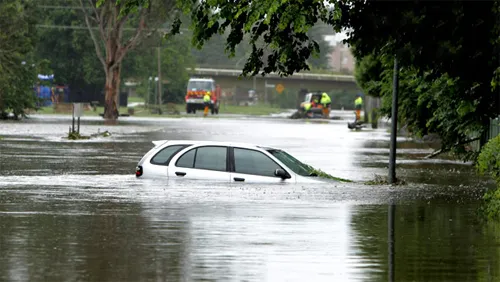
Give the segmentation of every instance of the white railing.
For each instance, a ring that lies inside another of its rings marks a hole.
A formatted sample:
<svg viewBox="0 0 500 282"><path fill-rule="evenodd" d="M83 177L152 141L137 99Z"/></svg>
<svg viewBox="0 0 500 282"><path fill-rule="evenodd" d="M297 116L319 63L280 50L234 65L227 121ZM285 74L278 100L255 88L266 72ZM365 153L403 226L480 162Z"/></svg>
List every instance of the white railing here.
<svg viewBox="0 0 500 282"><path fill-rule="evenodd" d="M350 75L325 74L315 73L296 73L291 76L285 77L281 77L275 73L271 73L266 75L266 77L270 77L274 78L277 77L285 79L301 79L324 80L330 80L351 82L355 82L354 76ZM242 70L230 69L222 69L202 68L198 68L190 69L192 68L187 68L188 71L193 72L200 75L218 75L239 76L242 72Z"/></svg>

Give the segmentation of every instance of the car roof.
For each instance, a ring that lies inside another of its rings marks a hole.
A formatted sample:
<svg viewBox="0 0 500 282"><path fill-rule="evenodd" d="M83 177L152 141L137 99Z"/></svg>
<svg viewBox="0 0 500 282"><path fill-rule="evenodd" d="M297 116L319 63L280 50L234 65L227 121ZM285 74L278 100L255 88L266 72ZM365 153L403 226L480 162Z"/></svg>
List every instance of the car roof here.
<svg viewBox="0 0 500 282"><path fill-rule="evenodd" d="M232 146L237 147L254 148L258 148L266 150L279 150L281 149L271 147L248 143L238 142L216 141L191 140L156 140L151 142L156 146L164 145L167 141L169 145L181 144L204 145L211 145Z"/></svg>

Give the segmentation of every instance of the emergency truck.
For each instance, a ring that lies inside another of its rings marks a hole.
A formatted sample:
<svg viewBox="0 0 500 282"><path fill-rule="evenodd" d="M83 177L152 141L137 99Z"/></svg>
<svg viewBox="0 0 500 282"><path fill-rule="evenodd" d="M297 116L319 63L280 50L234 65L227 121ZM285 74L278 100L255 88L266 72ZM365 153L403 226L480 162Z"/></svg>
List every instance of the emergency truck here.
<svg viewBox="0 0 500 282"><path fill-rule="evenodd" d="M185 97L186 107L186 111L188 114L192 113L196 113L196 110L203 110L205 106L203 98L207 91L211 91L211 95L210 108L211 114L218 114L219 112L221 91L220 86L216 85L215 81L211 78L190 78L188 82L186 95Z"/></svg>

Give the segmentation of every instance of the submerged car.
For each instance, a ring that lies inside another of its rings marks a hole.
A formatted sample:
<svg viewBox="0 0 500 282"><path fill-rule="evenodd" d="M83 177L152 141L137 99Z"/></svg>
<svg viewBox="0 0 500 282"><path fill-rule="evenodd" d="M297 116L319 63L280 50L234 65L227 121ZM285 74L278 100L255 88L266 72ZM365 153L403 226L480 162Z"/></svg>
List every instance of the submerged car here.
<svg viewBox="0 0 500 282"><path fill-rule="evenodd" d="M280 149L241 143L206 141L174 140L153 141L154 147L142 157L136 168L136 178L157 178L180 179L249 183L278 183L282 182L297 183L305 183L320 182L316 174L312 173L312 168Z"/></svg>

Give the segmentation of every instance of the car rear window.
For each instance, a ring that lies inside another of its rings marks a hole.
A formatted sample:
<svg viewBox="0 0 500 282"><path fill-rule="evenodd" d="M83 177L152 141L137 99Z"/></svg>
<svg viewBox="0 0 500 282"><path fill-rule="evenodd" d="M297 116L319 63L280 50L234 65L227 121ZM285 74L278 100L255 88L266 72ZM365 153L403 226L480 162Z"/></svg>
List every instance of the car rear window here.
<svg viewBox="0 0 500 282"><path fill-rule="evenodd" d="M185 144L181 144L177 145L174 145L168 146L159 151L151 160L150 162L153 164L160 165L168 165L173 156L178 152L183 149L191 145Z"/></svg>

